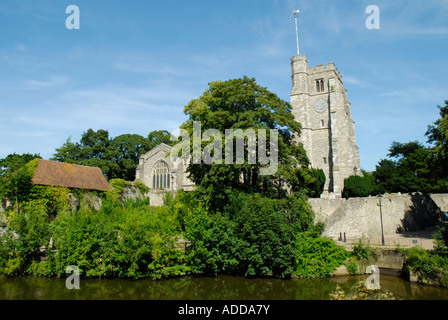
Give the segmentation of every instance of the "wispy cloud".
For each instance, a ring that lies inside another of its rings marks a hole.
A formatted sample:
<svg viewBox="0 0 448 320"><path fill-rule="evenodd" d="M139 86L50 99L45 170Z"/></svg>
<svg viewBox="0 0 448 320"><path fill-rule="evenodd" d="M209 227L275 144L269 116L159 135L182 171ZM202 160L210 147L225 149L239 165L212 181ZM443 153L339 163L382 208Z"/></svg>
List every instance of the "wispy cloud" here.
<svg viewBox="0 0 448 320"><path fill-rule="evenodd" d="M64 76L51 76L46 79L40 80L26 80L25 83L25 88L28 89L33 89L48 88L62 85L68 82L68 78Z"/></svg>
<svg viewBox="0 0 448 320"><path fill-rule="evenodd" d="M355 85L353 86L364 87L371 87L372 85L372 84L358 77L350 75L345 75L344 74L343 79L344 84Z"/></svg>

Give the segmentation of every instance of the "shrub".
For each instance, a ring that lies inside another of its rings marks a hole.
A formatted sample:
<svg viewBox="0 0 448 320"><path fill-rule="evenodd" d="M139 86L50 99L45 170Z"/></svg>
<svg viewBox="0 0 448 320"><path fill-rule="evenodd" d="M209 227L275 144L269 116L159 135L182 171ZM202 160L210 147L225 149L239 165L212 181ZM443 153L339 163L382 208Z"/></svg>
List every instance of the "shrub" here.
<svg viewBox="0 0 448 320"><path fill-rule="evenodd" d="M331 275L335 269L342 265L348 256L348 252L343 248L339 246L333 241L329 239L320 237L316 232L304 232L299 234L296 244L297 252L296 269L293 274L300 277L325 277Z"/></svg>
<svg viewBox="0 0 448 320"><path fill-rule="evenodd" d="M367 197L375 192L375 183L373 175L363 171L363 176L351 176L345 179L344 180L344 187L342 195L344 198L357 197Z"/></svg>
<svg viewBox="0 0 448 320"><path fill-rule="evenodd" d="M418 276L419 280L424 281L432 281L438 283L443 286L448 287L448 260L432 251L429 251L419 247L412 247L414 248L404 250L405 256L406 257L404 266Z"/></svg>
<svg viewBox="0 0 448 320"><path fill-rule="evenodd" d="M189 256L189 262L197 272L212 273L224 272L250 276L273 276L282 278L290 276L294 270L296 254L294 224L290 222L284 208L280 210L275 200L264 197L258 194L246 194L238 192L229 194L229 201L226 206L224 213L208 214L204 209L199 209L191 215L186 225L186 237L194 244Z"/></svg>
<svg viewBox="0 0 448 320"><path fill-rule="evenodd" d="M150 276L157 277L185 271L183 267L184 254L175 245L176 237L180 230L176 215L165 207L155 208L148 207L147 201L137 199L126 201L122 206L116 203L105 201L101 210L97 211L82 209L76 214L62 214L58 216L52 225L55 246L58 250L55 256L55 274L62 275L65 271L66 266L77 265L82 275L86 277L106 277L115 276L135 279Z"/></svg>
<svg viewBox="0 0 448 320"><path fill-rule="evenodd" d="M0 265L0 273L8 275L15 275L24 273L31 263L40 259L40 247L48 245L50 237L49 226L47 215L46 205L41 201L32 201L20 204L17 211L13 211L9 213L9 221L8 226L9 230L1 236L2 246L0 256L1 260Z"/></svg>
<svg viewBox="0 0 448 320"><path fill-rule="evenodd" d="M378 249L371 247L367 242L366 244L361 238L358 243L353 246L353 250L350 254L349 258L346 264L348 270L351 274L355 274L364 273L367 266L373 263L377 259L379 254Z"/></svg>

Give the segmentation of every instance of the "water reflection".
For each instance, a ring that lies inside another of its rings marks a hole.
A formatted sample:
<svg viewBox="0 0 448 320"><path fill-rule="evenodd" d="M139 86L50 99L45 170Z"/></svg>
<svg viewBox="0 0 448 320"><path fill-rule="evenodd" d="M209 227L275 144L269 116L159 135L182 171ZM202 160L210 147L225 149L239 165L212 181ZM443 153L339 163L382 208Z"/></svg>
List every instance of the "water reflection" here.
<svg viewBox="0 0 448 320"><path fill-rule="evenodd" d="M272 279L252 279L222 275L217 277L187 277L159 280L141 280L135 281L119 279L97 279L81 280L79 290L68 290L65 286L65 279L53 279L30 277L8 278L0 278L0 300L33 300L37 299L56 300L102 300L107 299L118 300L122 299L155 300L213 300L217 299L232 300L316 300L329 299L329 294L335 290L337 283L346 293L357 281L366 280L365 276L340 277L321 279L292 279L288 280ZM448 290L441 288L407 282L396 277L384 275L380 279L382 291L389 290L399 299L448 299Z"/></svg>

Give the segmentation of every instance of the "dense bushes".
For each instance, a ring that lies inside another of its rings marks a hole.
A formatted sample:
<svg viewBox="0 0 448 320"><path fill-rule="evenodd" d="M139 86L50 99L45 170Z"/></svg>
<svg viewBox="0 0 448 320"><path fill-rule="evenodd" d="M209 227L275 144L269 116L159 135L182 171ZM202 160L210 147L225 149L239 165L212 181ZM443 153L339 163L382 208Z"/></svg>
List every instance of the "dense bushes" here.
<svg viewBox="0 0 448 320"><path fill-rule="evenodd" d="M279 211L275 200L264 198L259 195L249 195L238 193L231 196L230 201L225 213L209 215L204 211L200 211L190 217L186 238L193 242L193 249L189 256L190 261L197 271L208 273L216 273L220 272L252 276L271 276L284 277L292 274L295 260L295 240L294 225L288 222L287 217L284 211Z"/></svg>
<svg viewBox="0 0 448 320"><path fill-rule="evenodd" d="M410 271L411 271L418 277L419 281L427 281L441 285L448 288L448 259L438 254L437 251L429 251L419 247L415 247L405 251L406 258L405 263L405 267Z"/></svg>
<svg viewBox="0 0 448 320"><path fill-rule="evenodd" d="M107 201L100 210L82 209L77 212L60 212L54 221L48 222L45 206L35 202L31 202L21 207L18 213L12 214L9 226L11 230L3 238L4 243L1 253L0 273L9 275L29 273L39 275L63 275L67 266L77 265L84 277L122 277L137 278L149 276L158 277L169 272L176 274L186 269L183 264L183 252L175 247L175 243L179 234L180 226L174 213L164 207L151 209L147 202L140 200L127 201L122 208L121 206ZM48 260L40 261L41 256L39 248L44 246L47 250ZM50 236L53 242L50 246Z"/></svg>
<svg viewBox="0 0 448 320"><path fill-rule="evenodd" d="M406 268L414 273L418 277L419 281L428 281L448 288L448 226L443 226L436 231L433 235L436 241L436 245L434 249L429 251L418 247L403 251L406 257L405 264Z"/></svg>
<svg viewBox="0 0 448 320"><path fill-rule="evenodd" d="M228 200L222 213L210 213L199 205L189 215L186 226L185 236L191 243L191 248L187 256L188 263L194 272L209 274L224 273L248 276L263 276L288 277L294 274L299 276L308 277L323 276L331 274L333 270L342 264L345 258L345 250L337 246L333 241L319 237L322 226L314 224L314 214L305 198L297 195L289 198L277 199L266 198L259 194L250 194L234 191L229 191L226 196ZM321 259L320 266L303 272L296 269Z"/></svg>
<svg viewBox="0 0 448 320"><path fill-rule="evenodd" d="M348 256L348 252L343 248L339 246L332 240L320 237L316 232L304 232L299 234L296 243L297 253L296 268L294 275L302 277L325 277L331 275L335 269L343 264Z"/></svg>
<svg viewBox="0 0 448 320"><path fill-rule="evenodd" d="M8 212L8 231L1 238L3 244L0 250L0 274L11 275L30 274L42 276L64 276L67 266L77 265L83 277L119 277L132 278L173 276L189 273L213 275L219 273L247 276L272 276L284 278L294 274L303 277L326 276L343 263L345 251L329 240L318 237L320 226L314 224L314 214L305 198L298 195L281 199L273 199L257 194L249 194L233 190L227 192L223 212L210 211L203 200L207 193L202 190L189 193L181 191L174 197L170 194L166 194L164 206L155 208L149 206L149 199L145 198L123 201L116 192L108 192L103 195L103 203L99 211L86 206L74 211L58 202L65 198L66 190L62 189L43 188L40 193L46 196L42 201L32 200L22 203L18 211L11 207ZM49 220L48 205L58 211L55 218ZM115 181L117 188L122 185L121 181ZM43 254L48 258L41 261Z"/></svg>
<svg viewBox="0 0 448 320"><path fill-rule="evenodd" d="M18 211L10 214L9 219L9 225L12 230L6 230L0 239L2 243L0 247L0 274L13 275L19 275L27 272L27 268L35 261L39 258L40 253L39 248L48 243L50 238L49 225L47 218L47 211L44 203L36 201L23 204L18 207Z"/></svg>

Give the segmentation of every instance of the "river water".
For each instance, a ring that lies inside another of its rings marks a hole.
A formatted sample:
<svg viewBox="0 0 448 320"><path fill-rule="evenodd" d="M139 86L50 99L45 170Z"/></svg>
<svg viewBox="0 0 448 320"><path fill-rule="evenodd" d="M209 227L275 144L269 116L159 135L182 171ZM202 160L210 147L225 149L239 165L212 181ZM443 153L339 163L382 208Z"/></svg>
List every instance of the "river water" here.
<svg viewBox="0 0 448 320"><path fill-rule="evenodd" d="M264 278L251 279L247 278L221 275L215 277L196 277L190 276L177 278L158 280L92 279L80 279L80 289L67 289L65 279L28 277L6 278L0 277L0 300L134 300L213 300L217 299L228 300L329 300L329 294L335 290L337 283L347 293L356 282L366 280L368 276L357 276L337 277L321 279L291 279L287 280ZM394 276L382 275L380 279L381 291L390 290L395 298L407 300L448 300L448 289L413 283Z"/></svg>

